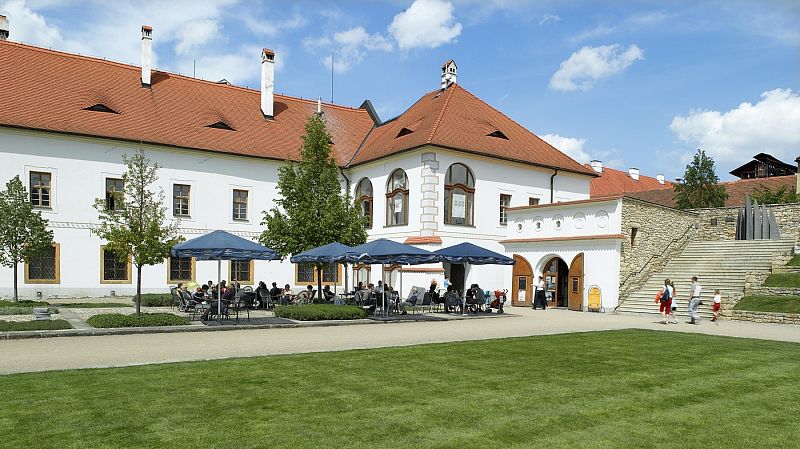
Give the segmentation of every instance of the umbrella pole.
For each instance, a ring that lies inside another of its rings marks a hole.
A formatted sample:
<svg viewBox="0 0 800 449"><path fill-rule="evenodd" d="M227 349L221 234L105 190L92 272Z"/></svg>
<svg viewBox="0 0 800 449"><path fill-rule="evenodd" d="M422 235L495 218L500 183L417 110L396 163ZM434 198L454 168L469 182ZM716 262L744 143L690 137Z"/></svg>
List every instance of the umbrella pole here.
<svg viewBox="0 0 800 449"><path fill-rule="evenodd" d="M403 267L401 264L400 269L400 289L398 293L398 301L402 301L401 300L403 296Z"/></svg>
<svg viewBox="0 0 800 449"><path fill-rule="evenodd" d="M220 285L221 277L221 259L218 259L217 293L218 307L218 321L221 321L221 300L222 302L221 293L221 289Z"/></svg>

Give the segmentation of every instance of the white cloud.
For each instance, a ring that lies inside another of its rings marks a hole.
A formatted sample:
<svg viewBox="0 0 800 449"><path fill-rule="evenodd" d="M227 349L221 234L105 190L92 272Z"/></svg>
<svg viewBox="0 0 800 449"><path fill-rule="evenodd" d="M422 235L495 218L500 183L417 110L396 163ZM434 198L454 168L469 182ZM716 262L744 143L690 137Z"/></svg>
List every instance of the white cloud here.
<svg viewBox="0 0 800 449"><path fill-rule="evenodd" d="M591 161L590 155L583 150L584 146L587 140L583 138L564 137L557 134L547 134L540 136L540 137L554 147L582 164Z"/></svg>
<svg viewBox="0 0 800 449"><path fill-rule="evenodd" d="M295 14L288 18L283 20L258 20L250 16L245 16L244 21L246 26L251 32L268 37L274 37L278 36L280 32L295 30L301 28L307 24L306 18L299 14Z"/></svg>
<svg viewBox="0 0 800 449"><path fill-rule="evenodd" d="M0 12L9 17L10 23L10 39L45 47L52 47L61 42L62 38L60 32L56 27L48 25L43 16L36 13L27 6L25 0L10 0L0 5Z"/></svg>
<svg viewBox="0 0 800 449"><path fill-rule="evenodd" d="M608 77L623 71L637 60L643 59L643 52L636 44L624 49L618 44L593 47L586 46L575 52L566 60L561 63L559 69L552 77L549 83L551 89L564 91L587 90L592 88L597 80Z"/></svg>
<svg viewBox="0 0 800 449"><path fill-rule="evenodd" d="M323 36L319 37L309 37L303 40L304 47L313 52L325 51L326 55L320 60L329 71L333 64L333 70L338 73L344 73L363 61L370 51L391 51L393 47L391 42L384 36L379 33L369 34L363 27L359 26L335 33L332 37Z"/></svg>
<svg viewBox="0 0 800 449"><path fill-rule="evenodd" d="M560 16L552 14L544 14L540 20L539 21L539 25L545 25L549 23L556 23L560 21L562 21L561 20Z"/></svg>
<svg viewBox="0 0 800 449"><path fill-rule="evenodd" d="M453 14L454 7L450 2L439 0L416 0L409 8L395 16L389 27L389 32L397 42L400 49L406 50L419 47L426 48L435 48L453 41L460 35L462 28L461 23L456 23Z"/></svg>
<svg viewBox="0 0 800 449"><path fill-rule="evenodd" d="M369 50L375 50L390 51L392 47L391 43L383 36L378 33L369 35L363 27L355 27L343 32L334 33L334 41L346 47L357 47L362 46Z"/></svg>
<svg viewBox="0 0 800 449"><path fill-rule="evenodd" d="M718 165L727 171L747 161L754 155L760 152L765 152L790 163L796 158L800 147L800 94L794 92L790 89L775 89L761 94L761 100L755 103L743 102L737 107L725 112L710 110L694 110L685 116L675 116L669 127L679 140L691 146L692 153L696 147L703 149L714 158Z"/></svg>
<svg viewBox="0 0 800 449"><path fill-rule="evenodd" d="M176 37L177 43L175 47L176 54L185 55L190 53L199 47L207 43L220 34L220 27L218 22L213 19L200 19L182 24L176 31Z"/></svg>

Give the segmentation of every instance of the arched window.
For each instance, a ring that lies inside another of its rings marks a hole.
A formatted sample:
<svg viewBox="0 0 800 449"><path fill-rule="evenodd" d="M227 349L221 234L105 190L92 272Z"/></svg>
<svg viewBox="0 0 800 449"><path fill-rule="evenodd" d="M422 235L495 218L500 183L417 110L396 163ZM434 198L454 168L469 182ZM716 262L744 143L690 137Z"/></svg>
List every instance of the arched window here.
<svg viewBox="0 0 800 449"><path fill-rule="evenodd" d="M472 172L467 166L457 163L450 166L447 171L445 179L444 214L445 224L464 225L474 225L474 192L475 180Z"/></svg>
<svg viewBox="0 0 800 449"><path fill-rule="evenodd" d="M360 205L362 216L366 218L365 229L371 229L373 222L372 218L373 212L373 191L371 181L365 177L358 184L356 190L355 197L360 203Z"/></svg>
<svg viewBox="0 0 800 449"><path fill-rule="evenodd" d="M387 226L400 225L408 225L408 197L409 193L407 176L402 169L396 169L390 176L387 183L386 204L387 204L386 211L387 211L386 220Z"/></svg>

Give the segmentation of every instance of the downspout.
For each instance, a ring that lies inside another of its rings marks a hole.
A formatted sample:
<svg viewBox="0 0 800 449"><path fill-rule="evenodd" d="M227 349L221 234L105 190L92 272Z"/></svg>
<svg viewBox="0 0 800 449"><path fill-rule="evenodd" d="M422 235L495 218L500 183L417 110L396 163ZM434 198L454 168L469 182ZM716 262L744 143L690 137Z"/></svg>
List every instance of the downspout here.
<svg viewBox="0 0 800 449"><path fill-rule="evenodd" d="M550 180L550 203L552 204L554 200L554 179L556 175L557 175L559 170L558 169L554 169L554 173L551 175Z"/></svg>

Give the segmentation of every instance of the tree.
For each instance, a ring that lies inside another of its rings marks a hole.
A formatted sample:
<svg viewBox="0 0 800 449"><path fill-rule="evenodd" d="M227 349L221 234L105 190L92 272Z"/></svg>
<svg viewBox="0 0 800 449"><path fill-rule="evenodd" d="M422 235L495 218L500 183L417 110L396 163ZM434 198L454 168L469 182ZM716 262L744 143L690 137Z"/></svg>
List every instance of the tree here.
<svg viewBox="0 0 800 449"><path fill-rule="evenodd" d="M768 186L761 184L750 193L751 198L755 200L760 204L764 205L773 204L783 204L800 202L800 195L787 187L788 186L781 186L775 190L771 190Z"/></svg>
<svg viewBox="0 0 800 449"><path fill-rule="evenodd" d="M41 212L34 211L26 190L19 177L17 175L6 184L6 190L0 193L0 264L13 269L14 302L18 300L18 263L23 262L28 262L53 245L53 232L47 229L48 221L42 217Z"/></svg>
<svg viewBox="0 0 800 449"><path fill-rule="evenodd" d="M683 182L674 184L674 190L676 194L677 206L681 209L720 207L724 206L727 195L725 188L719 184L719 179L715 173L714 162L713 158L707 156L703 150L698 149L691 163L686 166Z"/></svg>
<svg viewBox="0 0 800 449"><path fill-rule="evenodd" d="M365 220L348 192L342 193L337 164L330 153L331 138L323 119L315 113L307 120L299 162L289 162L279 168L278 188L280 195L271 211L264 211L264 218L261 224L266 227L259 238L261 243L275 250L283 256L295 254L336 241L348 245L356 245L366 242ZM317 264L316 268L320 287L322 266Z"/></svg>
<svg viewBox="0 0 800 449"><path fill-rule="evenodd" d="M99 198L95 200L94 207L98 210L100 225L94 232L108 242L106 248L112 251L123 262L130 257L137 273L137 281L135 302L137 315L141 315L141 274L143 266L161 263L168 257L172 247L184 239L178 233L179 220L174 221L169 224L165 224L166 207L164 207L164 193L161 189L157 194L149 187L157 180L158 164L152 164L141 149L131 157L123 155L123 162L128 166L123 176L124 194L122 198L117 198L112 202Z"/></svg>

